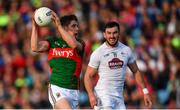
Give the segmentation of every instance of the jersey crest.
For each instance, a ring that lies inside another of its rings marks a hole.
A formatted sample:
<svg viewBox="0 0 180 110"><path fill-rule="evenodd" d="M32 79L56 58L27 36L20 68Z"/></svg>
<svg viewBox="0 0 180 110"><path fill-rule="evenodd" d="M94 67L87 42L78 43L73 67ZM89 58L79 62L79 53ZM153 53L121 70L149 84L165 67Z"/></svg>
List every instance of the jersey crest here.
<svg viewBox="0 0 180 110"><path fill-rule="evenodd" d="M113 58L112 60L108 62L109 68L112 69L117 69L122 68L123 64L123 61L118 58Z"/></svg>

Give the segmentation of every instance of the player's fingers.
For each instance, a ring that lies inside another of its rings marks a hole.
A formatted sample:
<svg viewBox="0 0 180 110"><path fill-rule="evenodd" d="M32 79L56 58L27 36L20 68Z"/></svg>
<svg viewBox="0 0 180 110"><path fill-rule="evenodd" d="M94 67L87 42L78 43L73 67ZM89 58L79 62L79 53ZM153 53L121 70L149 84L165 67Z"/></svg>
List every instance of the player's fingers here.
<svg viewBox="0 0 180 110"><path fill-rule="evenodd" d="M34 13L31 18L32 24L32 25L36 26L35 20L34 17Z"/></svg>
<svg viewBox="0 0 180 110"><path fill-rule="evenodd" d="M34 20L35 12L36 14L37 8L32 15L32 19Z"/></svg>
<svg viewBox="0 0 180 110"><path fill-rule="evenodd" d="M55 22L59 21L58 20L58 18L55 12L53 10L52 13L52 18L51 19Z"/></svg>
<svg viewBox="0 0 180 110"><path fill-rule="evenodd" d="M37 8L34 12L34 13L32 13L31 19L33 24L35 24L36 25L34 17L35 17L35 14L37 10Z"/></svg>
<svg viewBox="0 0 180 110"><path fill-rule="evenodd" d="M51 18L54 22L55 20L54 16L53 15Z"/></svg>
<svg viewBox="0 0 180 110"><path fill-rule="evenodd" d="M52 11L51 10L51 15L53 19L55 17L54 13L56 12Z"/></svg>
<svg viewBox="0 0 180 110"><path fill-rule="evenodd" d="M96 107L96 103L92 102L91 105L91 106L93 109L95 105Z"/></svg>
<svg viewBox="0 0 180 110"><path fill-rule="evenodd" d="M57 14L53 11L51 13L53 18L57 18Z"/></svg>
<svg viewBox="0 0 180 110"><path fill-rule="evenodd" d="M51 20L52 19L55 23L56 21L56 19L54 15L52 14Z"/></svg>
<svg viewBox="0 0 180 110"><path fill-rule="evenodd" d="M96 106L97 105L96 100L91 100L90 104L91 102L91 106L93 109L95 105Z"/></svg>

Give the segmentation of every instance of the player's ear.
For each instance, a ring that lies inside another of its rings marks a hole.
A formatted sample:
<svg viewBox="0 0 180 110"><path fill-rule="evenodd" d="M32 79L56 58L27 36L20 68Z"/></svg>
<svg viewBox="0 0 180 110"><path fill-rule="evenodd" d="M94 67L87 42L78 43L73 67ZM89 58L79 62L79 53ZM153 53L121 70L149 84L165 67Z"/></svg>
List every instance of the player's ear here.
<svg viewBox="0 0 180 110"><path fill-rule="evenodd" d="M103 34L104 38L106 38L106 35L104 31Z"/></svg>

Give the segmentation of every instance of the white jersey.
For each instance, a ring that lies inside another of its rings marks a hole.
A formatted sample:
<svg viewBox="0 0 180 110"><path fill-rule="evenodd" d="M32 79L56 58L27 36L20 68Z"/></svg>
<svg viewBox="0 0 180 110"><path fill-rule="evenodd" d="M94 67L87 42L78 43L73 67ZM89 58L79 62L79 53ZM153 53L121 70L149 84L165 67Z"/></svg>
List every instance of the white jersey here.
<svg viewBox="0 0 180 110"><path fill-rule="evenodd" d="M98 69L99 79L96 85L95 90L98 96L104 95L105 94L110 96L114 96L121 97L123 100L123 89L125 78L126 68L128 63L129 64L134 63L136 58L132 51L129 47L125 45L120 42L118 42L118 46L113 48L109 47L108 47L106 43L103 44L97 49L93 52L90 58L90 62L89 62L88 66Z"/></svg>

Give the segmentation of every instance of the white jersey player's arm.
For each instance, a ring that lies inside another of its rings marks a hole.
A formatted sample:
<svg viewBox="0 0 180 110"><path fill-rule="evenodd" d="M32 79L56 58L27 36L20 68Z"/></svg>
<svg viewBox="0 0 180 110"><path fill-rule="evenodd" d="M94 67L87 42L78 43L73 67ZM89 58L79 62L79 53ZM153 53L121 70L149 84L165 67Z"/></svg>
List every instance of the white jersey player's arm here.
<svg viewBox="0 0 180 110"><path fill-rule="evenodd" d="M143 76L144 75L140 73L142 72L140 72L136 63L135 61L134 63L130 64L128 64L128 66L135 76L135 78L138 84L139 85L143 88L146 88L145 82Z"/></svg>
<svg viewBox="0 0 180 110"><path fill-rule="evenodd" d="M85 87L87 91L89 98L90 103L92 108L94 108L95 105L97 105L97 103L95 95L93 89L94 91L93 82L93 75L94 77L96 73L97 75L98 68L100 64L100 52L98 50L100 49L96 49L91 55L89 63L84 77L84 81Z"/></svg>
<svg viewBox="0 0 180 110"><path fill-rule="evenodd" d="M134 52L129 48L127 48L129 52L129 55L128 66L130 69L134 74L135 78L137 82L142 88L146 88L146 86L143 78L143 74L141 74L136 63L136 56Z"/></svg>
<svg viewBox="0 0 180 110"><path fill-rule="evenodd" d="M135 58L136 59L134 54L131 49L129 52L130 53L129 56L128 66L133 73L135 77L136 81L140 87L144 90L144 89L147 91L143 91L144 93L144 99L145 105L149 107L149 109L152 105L152 102L150 97L148 93L148 91L146 87L143 75L140 71L136 63L136 62Z"/></svg>
<svg viewBox="0 0 180 110"><path fill-rule="evenodd" d="M84 77L84 81L85 87L87 91L89 98L90 103L92 108L97 104L96 98L93 89L94 91L93 82L93 75L94 77L97 72L97 69L95 68L91 68L93 67L88 66Z"/></svg>
<svg viewBox="0 0 180 110"><path fill-rule="evenodd" d="M139 84L141 88L146 88L145 82L143 76L143 75L139 70L137 65L135 61L134 63L128 64L128 65L130 69L133 73L135 77L136 81L138 84L138 86ZM145 105L149 107L150 109L152 106L152 102L150 97L148 93L144 93L144 99Z"/></svg>

